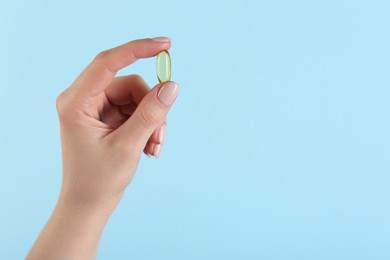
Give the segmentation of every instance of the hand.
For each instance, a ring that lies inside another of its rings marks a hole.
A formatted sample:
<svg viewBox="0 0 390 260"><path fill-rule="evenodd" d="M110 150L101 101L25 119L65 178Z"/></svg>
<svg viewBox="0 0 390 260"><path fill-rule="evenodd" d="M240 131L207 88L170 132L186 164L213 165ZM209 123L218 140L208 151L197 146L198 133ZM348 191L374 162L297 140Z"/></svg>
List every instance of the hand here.
<svg viewBox="0 0 390 260"><path fill-rule="evenodd" d="M137 75L133 75L114 78L117 71L141 58L146 58L154 56L160 51L170 49L170 38L160 37L157 38L136 40L98 54L95 58L79 76L72 85L59 96L56 103L61 127L61 137L63 160L63 180L60 197L56 209L44 230L34 247L37 253L39 247L50 247L50 239L45 239L53 232L59 234L59 228L67 225L71 228L83 225L83 229L91 223L96 223L88 231L96 237L94 241L89 241L85 247L96 248L99 235L105 223L122 196L125 189L135 174L142 152L159 157L164 140L166 125L166 115L179 91L179 86L172 81L157 85L151 90L142 78ZM76 230L66 229L63 234L70 239L74 236L84 236ZM68 243L71 248L73 243L63 238L56 242L63 245Z"/></svg>
<svg viewBox="0 0 390 260"><path fill-rule="evenodd" d="M61 125L61 135L63 159L63 178L62 195L71 200L88 205L109 207L117 202L136 171L142 151L148 154L152 154L158 157L161 151L166 127L165 122L166 115L179 90L178 85L172 82L158 85L151 90L140 76L134 75L124 77L114 78L116 72L140 58L145 58L154 56L162 50L170 48L170 41L155 41L151 39L143 39L134 41L104 52L100 53L68 89L63 92L57 100L57 108Z"/></svg>

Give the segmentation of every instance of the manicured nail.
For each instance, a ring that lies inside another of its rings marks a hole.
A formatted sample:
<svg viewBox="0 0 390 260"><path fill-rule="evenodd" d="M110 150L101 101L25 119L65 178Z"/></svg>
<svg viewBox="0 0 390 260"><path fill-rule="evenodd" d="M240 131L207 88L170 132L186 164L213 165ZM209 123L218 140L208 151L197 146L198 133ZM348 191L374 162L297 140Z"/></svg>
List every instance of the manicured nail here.
<svg viewBox="0 0 390 260"><path fill-rule="evenodd" d="M165 124L161 126L160 126L158 131L157 138L157 142L160 144L162 144L164 140L165 136L166 126Z"/></svg>
<svg viewBox="0 0 390 260"><path fill-rule="evenodd" d="M154 156L154 153L153 155L154 151L154 148L155 144L153 143L148 143L149 147L148 145L148 153L152 156ZM150 152L152 153L149 153Z"/></svg>
<svg viewBox="0 0 390 260"><path fill-rule="evenodd" d="M151 39L154 41L157 42L169 42L171 39L168 37L155 37Z"/></svg>
<svg viewBox="0 0 390 260"><path fill-rule="evenodd" d="M167 106L171 105L177 96L179 92L179 85L174 82L170 81L170 82L165 83L160 89L158 93L158 98L160 101L162 103Z"/></svg>
<svg viewBox="0 0 390 260"><path fill-rule="evenodd" d="M161 152L162 144L156 144L154 147L154 152L153 152L155 157L158 158L160 156Z"/></svg>

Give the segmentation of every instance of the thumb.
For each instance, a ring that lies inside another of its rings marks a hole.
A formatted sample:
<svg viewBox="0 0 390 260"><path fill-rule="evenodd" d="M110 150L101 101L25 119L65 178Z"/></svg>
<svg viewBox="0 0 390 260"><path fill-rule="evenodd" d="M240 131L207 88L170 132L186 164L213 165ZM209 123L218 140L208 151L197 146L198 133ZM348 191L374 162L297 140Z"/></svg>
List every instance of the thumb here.
<svg viewBox="0 0 390 260"><path fill-rule="evenodd" d="M180 87L176 82L168 81L157 85L150 91L144 97L130 118L117 129L118 132L117 141L125 145L137 146L142 151L147 143L154 130L161 125L164 121L168 112L176 98L179 92Z"/></svg>

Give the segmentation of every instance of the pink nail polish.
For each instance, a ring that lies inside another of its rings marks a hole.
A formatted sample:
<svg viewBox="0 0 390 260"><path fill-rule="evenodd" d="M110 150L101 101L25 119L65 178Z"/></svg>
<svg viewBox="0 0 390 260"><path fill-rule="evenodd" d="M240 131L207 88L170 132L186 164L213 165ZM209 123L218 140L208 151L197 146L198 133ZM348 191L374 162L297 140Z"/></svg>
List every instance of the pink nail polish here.
<svg viewBox="0 0 390 260"><path fill-rule="evenodd" d="M160 156L162 147L162 144L156 144L154 147L154 152L153 152L155 157L158 158Z"/></svg>
<svg viewBox="0 0 390 260"><path fill-rule="evenodd" d="M148 149L149 152L152 152L148 154L152 155L150 156L154 156L155 144L154 143L150 143Z"/></svg>
<svg viewBox="0 0 390 260"><path fill-rule="evenodd" d="M160 126L157 136L157 140L159 144L162 144L164 140L165 136L166 129L166 125L165 124L161 126Z"/></svg>
<svg viewBox="0 0 390 260"><path fill-rule="evenodd" d="M160 101L162 103L167 106L171 105L177 96L179 92L179 85L174 82L170 81L168 82L166 82L160 89L158 93L158 98Z"/></svg>
<svg viewBox="0 0 390 260"><path fill-rule="evenodd" d="M151 39L154 41L157 42L168 42L172 40L168 37L155 37Z"/></svg>

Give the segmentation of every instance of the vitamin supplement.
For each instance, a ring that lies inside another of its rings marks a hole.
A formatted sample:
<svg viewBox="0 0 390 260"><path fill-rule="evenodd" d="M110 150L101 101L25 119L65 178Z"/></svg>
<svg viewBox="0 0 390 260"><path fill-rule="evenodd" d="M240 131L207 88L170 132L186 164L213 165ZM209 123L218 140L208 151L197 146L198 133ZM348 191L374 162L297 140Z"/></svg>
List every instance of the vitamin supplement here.
<svg viewBox="0 0 390 260"><path fill-rule="evenodd" d="M156 66L157 77L160 83L163 82L169 81L171 77L171 65L170 56L168 52L169 51L161 51L159 54L158 52Z"/></svg>

